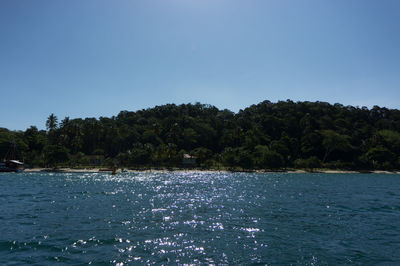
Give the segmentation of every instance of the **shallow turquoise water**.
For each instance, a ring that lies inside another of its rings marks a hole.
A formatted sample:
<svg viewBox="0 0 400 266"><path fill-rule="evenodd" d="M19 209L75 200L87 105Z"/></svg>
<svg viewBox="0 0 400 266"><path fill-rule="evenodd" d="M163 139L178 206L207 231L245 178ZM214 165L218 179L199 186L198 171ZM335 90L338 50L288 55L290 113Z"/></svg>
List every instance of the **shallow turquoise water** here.
<svg viewBox="0 0 400 266"><path fill-rule="evenodd" d="M146 173L111 175L102 173L86 174L52 174L46 173L0 174L0 265L36 264L41 265L68 264L107 264L119 265L151 263L162 264L208 263L223 264L248 264L252 263L269 264L323 265L330 264L400 264L400 175L352 174L307 174L199 173Z"/></svg>

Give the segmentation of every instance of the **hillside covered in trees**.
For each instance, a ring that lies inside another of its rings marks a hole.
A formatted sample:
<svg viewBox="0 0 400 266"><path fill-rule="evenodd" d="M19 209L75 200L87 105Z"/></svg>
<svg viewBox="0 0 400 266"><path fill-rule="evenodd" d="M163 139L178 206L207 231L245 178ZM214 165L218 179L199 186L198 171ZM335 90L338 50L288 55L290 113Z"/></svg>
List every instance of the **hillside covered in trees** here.
<svg viewBox="0 0 400 266"><path fill-rule="evenodd" d="M327 168L334 169L373 170L380 169L389 170L400 169L400 111L375 106L371 109L318 102L295 102L288 100L275 103L267 101L249 107L236 113L200 103L179 105L169 104L134 112L122 111L115 117L72 119L66 117L60 121L52 114L47 118L46 131L33 126L23 131L11 131L0 127L0 157L4 158L13 142L15 142L25 162L31 166L40 167L68 166L73 167L97 165L109 166L115 164L125 167L141 168L146 167L182 167L183 154L190 154L196 158L196 167L212 169L226 168L237 169Z"/></svg>

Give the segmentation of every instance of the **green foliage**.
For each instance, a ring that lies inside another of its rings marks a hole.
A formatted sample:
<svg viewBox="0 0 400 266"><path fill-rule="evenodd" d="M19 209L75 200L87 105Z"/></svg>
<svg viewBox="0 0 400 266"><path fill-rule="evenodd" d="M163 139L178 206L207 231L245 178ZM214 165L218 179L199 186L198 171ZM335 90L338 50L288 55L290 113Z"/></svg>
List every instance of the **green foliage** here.
<svg viewBox="0 0 400 266"><path fill-rule="evenodd" d="M53 131L57 128L58 122L58 118L52 113L47 119L46 123L46 127L49 131Z"/></svg>
<svg viewBox="0 0 400 266"><path fill-rule="evenodd" d="M192 152L193 156L195 156L196 160L197 163L201 166L205 168L206 168L210 167L213 163L214 162L213 157L213 152L209 149L202 147L201 147L194 149Z"/></svg>
<svg viewBox="0 0 400 266"><path fill-rule="evenodd" d="M325 154L323 158L323 162L325 162L331 152L336 151L345 152L351 149L351 146L349 142L349 137L346 135L342 135L332 130L323 130L322 129L321 134L323 138L322 144L325 149Z"/></svg>
<svg viewBox="0 0 400 266"><path fill-rule="evenodd" d="M399 153L400 151L400 133L392 130L382 130L378 132L378 134L382 139L383 145L392 151L396 153Z"/></svg>
<svg viewBox="0 0 400 266"><path fill-rule="evenodd" d="M145 165L150 164L152 160L152 156L154 151L153 145L149 144L151 143L143 144L139 143L135 143L131 149L127 151L128 157L128 162L124 165L134 165L132 166Z"/></svg>
<svg viewBox="0 0 400 266"><path fill-rule="evenodd" d="M68 161L69 157L69 153L68 149L63 146L58 144L59 145L49 145L44 148L45 162L50 166L56 167L58 163L63 163Z"/></svg>
<svg viewBox="0 0 400 266"><path fill-rule="evenodd" d="M70 156L70 166L75 167L82 165L89 165L89 159L84 153L80 152L79 152L72 156Z"/></svg>
<svg viewBox="0 0 400 266"><path fill-rule="evenodd" d="M228 110L220 110L213 106L198 103L177 105L169 104L134 112L122 111L115 117L64 119L59 123L55 115L51 113L46 122L47 132L33 126L24 131L11 131L0 128L0 155L4 157L14 140L28 164L36 165L68 163L72 165L92 164L96 155L105 163L116 163L128 167L182 167L183 154L187 153L196 157L197 167L220 167L236 169L277 169L287 167L295 167L311 169L322 167L358 169L394 169L400 167L400 111L377 107L371 109L318 102L295 102L288 100L275 103L265 101L235 113Z"/></svg>
<svg viewBox="0 0 400 266"><path fill-rule="evenodd" d="M317 168L321 167L321 160L315 156L312 156L306 159L296 159L294 163L294 166L297 168L301 168L311 170L311 171Z"/></svg>
<svg viewBox="0 0 400 266"><path fill-rule="evenodd" d="M380 146L372 148L366 153L366 157L373 163L374 168L381 169L388 169L392 168L394 162L395 162L396 158L394 153L393 153L388 149L384 147Z"/></svg>
<svg viewBox="0 0 400 266"><path fill-rule="evenodd" d="M260 145L259 145L255 147L255 151L253 154L255 162L256 167L260 169L276 169L280 168L284 166L284 160L282 154L274 150L272 150L266 146Z"/></svg>
<svg viewBox="0 0 400 266"><path fill-rule="evenodd" d="M1 159L5 159L6 155L12 144L13 139L14 137L14 133L6 129L2 128L0 128L0 153Z"/></svg>

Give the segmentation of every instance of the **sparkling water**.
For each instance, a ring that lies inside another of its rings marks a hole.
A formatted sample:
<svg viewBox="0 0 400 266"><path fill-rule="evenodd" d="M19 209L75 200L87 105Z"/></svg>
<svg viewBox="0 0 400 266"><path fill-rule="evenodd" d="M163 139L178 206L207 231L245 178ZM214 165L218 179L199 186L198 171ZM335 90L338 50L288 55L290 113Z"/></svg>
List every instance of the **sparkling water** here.
<svg viewBox="0 0 400 266"><path fill-rule="evenodd" d="M40 265L69 264L103 264L120 265L143 264L291 264L301 265L352 264L400 264L400 175L368 174L317 174L182 172L153 173L149 172L112 175L105 173L48 173L0 174L0 265L36 264Z"/></svg>

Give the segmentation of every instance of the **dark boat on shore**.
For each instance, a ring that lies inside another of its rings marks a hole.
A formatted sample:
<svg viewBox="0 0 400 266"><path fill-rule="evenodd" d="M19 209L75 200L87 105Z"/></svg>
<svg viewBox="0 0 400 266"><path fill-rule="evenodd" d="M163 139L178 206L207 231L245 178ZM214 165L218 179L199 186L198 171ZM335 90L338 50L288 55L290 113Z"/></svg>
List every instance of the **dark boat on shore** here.
<svg viewBox="0 0 400 266"><path fill-rule="evenodd" d="M7 160L4 162L0 163L0 172L20 172L24 171L24 163L17 160Z"/></svg>
<svg viewBox="0 0 400 266"><path fill-rule="evenodd" d="M13 147L7 152L6 159L5 158L3 162L0 162L0 172L20 172L24 171L25 165L24 167L24 162L22 162L16 159L17 150L15 141L13 144Z"/></svg>

